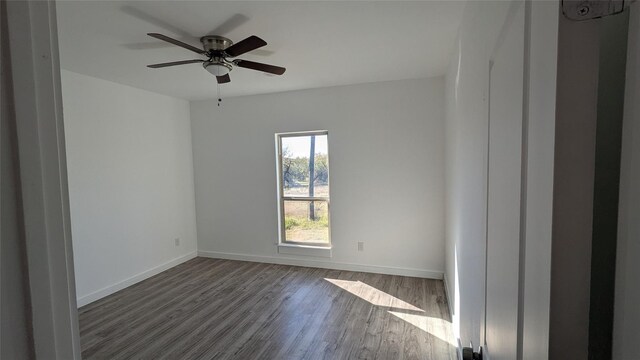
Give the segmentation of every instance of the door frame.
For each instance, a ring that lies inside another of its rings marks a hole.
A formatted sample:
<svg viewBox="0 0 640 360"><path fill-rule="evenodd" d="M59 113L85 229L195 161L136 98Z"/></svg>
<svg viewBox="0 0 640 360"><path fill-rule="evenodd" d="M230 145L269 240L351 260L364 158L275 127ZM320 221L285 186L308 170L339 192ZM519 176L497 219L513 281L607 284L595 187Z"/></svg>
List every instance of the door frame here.
<svg viewBox="0 0 640 360"><path fill-rule="evenodd" d="M8 26L10 37L9 44L2 44L10 50L16 128L24 233L28 261L27 263L34 350L36 358L59 359L81 359L80 343L73 260L62 103L55 0L40 1L6 1Z"/></svg>
<svg viewBox="0 0 640 360"><path fill-rule="evenodd" d="M520 180L519 217L519 228L518 287L517 341L517 360L522 359L522 341L523 323L522 319L524 283L524 265L526 230L527 176L528 142L529 81L529 63L531 28L531 1L517 0L511 2L507 16L498 36L497 40L490 54L488 63L487 102L487 112L486 167L485 174L486 178L485 199L486 206L485 219L484 290L484 299L481 328L480 332L484 358L489 359L490 353L486 338L487 314L488 255L489 251L489 193L491 138L491 101L492 75L495 62L495 58L504 42L505 38L510 30L511 25L520 7L524 7L524 30L522 35L523 47L522 99Z"/></svg>
<svg viewBox="0 0 640 360"><path fill-rule="evenodd" d="M518 359L535 360L548 357L549 345L551 256L554 162L556 106L556 92L560 1L545 1L525 0L523 107L522 141L521 216L519 270L518 349ZM484 322L480 330L480 338L487 360L491 352L486 343ZM483 313L481 317L486 322L486 278ZM485 277L486 275L486 239L485 235ZM490 61L487 66L488 71L492 65ZM487 109L487 121L489 121L489 114ZM489 93L490 84L486 85Z"/></svg>

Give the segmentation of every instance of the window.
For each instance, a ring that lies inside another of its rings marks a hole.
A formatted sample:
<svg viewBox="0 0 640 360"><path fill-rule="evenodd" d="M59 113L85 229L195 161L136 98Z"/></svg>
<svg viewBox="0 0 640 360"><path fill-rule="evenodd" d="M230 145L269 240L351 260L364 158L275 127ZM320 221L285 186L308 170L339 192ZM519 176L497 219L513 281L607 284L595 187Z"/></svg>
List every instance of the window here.
<svg viewBox="0 0 640 360"><path fill-rule="evenodd" d="M329 169L327 131L315 131L309 132L276 134L279 207L280 235L280 244L287 244L321 246L329 247L330 243L329 200Z"/></svg>

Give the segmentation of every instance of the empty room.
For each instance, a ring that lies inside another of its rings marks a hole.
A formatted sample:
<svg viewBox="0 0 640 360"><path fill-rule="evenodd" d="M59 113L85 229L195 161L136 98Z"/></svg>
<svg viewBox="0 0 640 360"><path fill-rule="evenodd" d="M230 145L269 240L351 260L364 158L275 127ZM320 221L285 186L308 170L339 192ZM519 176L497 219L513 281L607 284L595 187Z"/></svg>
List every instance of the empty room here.
<svg viewBox="0 0 640 360"><path fill-rule="evenodd" d="M108 2L58 2L59 41L72 233L82 353L85 358L335 358L364 357L393 358L454 358L454 341L444 287L444 200L445 74L453 49L464 3L377 3L315 2L220 3L212 2L124 3ZM153 65L187 59L194 62L175 66ZM272 67L244 67L244 62L267 63ZM173 44L169 38L194 46L197 51Z"/></svg>
<svg viewBox="0 0 640 360"><path fill-rule="evenodd" d="M610 1L117 1L25 0L0 3L2 90L2 359L422 359L447 360L634 359L638 329L637 247L638 114L637 105L640 10L638 3Z"/></svg>

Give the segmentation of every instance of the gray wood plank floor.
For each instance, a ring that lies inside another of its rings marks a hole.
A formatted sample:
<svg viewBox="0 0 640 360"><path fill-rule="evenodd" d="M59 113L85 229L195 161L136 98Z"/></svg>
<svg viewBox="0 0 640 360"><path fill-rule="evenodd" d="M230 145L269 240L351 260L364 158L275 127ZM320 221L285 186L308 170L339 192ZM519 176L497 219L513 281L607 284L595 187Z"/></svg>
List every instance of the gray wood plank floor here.
<svg viewBox="0 0 640 360"><path fill-rule="evenodd" d="M389 359L456 359L450 320L442 281L408 277L204 258L196 258L79 309L82 354L85 359Z"/></svg>

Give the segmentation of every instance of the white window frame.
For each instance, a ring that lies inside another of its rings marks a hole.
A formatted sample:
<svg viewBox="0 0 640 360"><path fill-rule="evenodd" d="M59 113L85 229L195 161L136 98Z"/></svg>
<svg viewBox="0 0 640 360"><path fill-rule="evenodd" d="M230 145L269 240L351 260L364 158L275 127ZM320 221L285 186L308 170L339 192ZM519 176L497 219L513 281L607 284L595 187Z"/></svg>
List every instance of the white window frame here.
<svg viewBox="0 0 640 360"><path fill-rule="evenodd" d="M275 134L277 173L277 189L278 203L279 239L278 244L280 247L278 252L296 255L308 255L331 256L330 252L323 252L322 250L331 249L331 227L330 204L330 196L324 197L284 196L284 182L282 176L283 167L282 154L282 138L291 137L297 137L317 135L323 135L327 137L328 142L328 130L318 130L316 131L288 132ZM293 241L287 241L286 238L284 218L284 205L285 201L314 201L325 202L327 205L328 227L328 242L320 242L316 243ZM327 182L330 190L330 168L329 151L327 148ZM312 250L309 252L301 251L295 248L302 248ZM320 250L315 252L314 249Z"/></svg>

